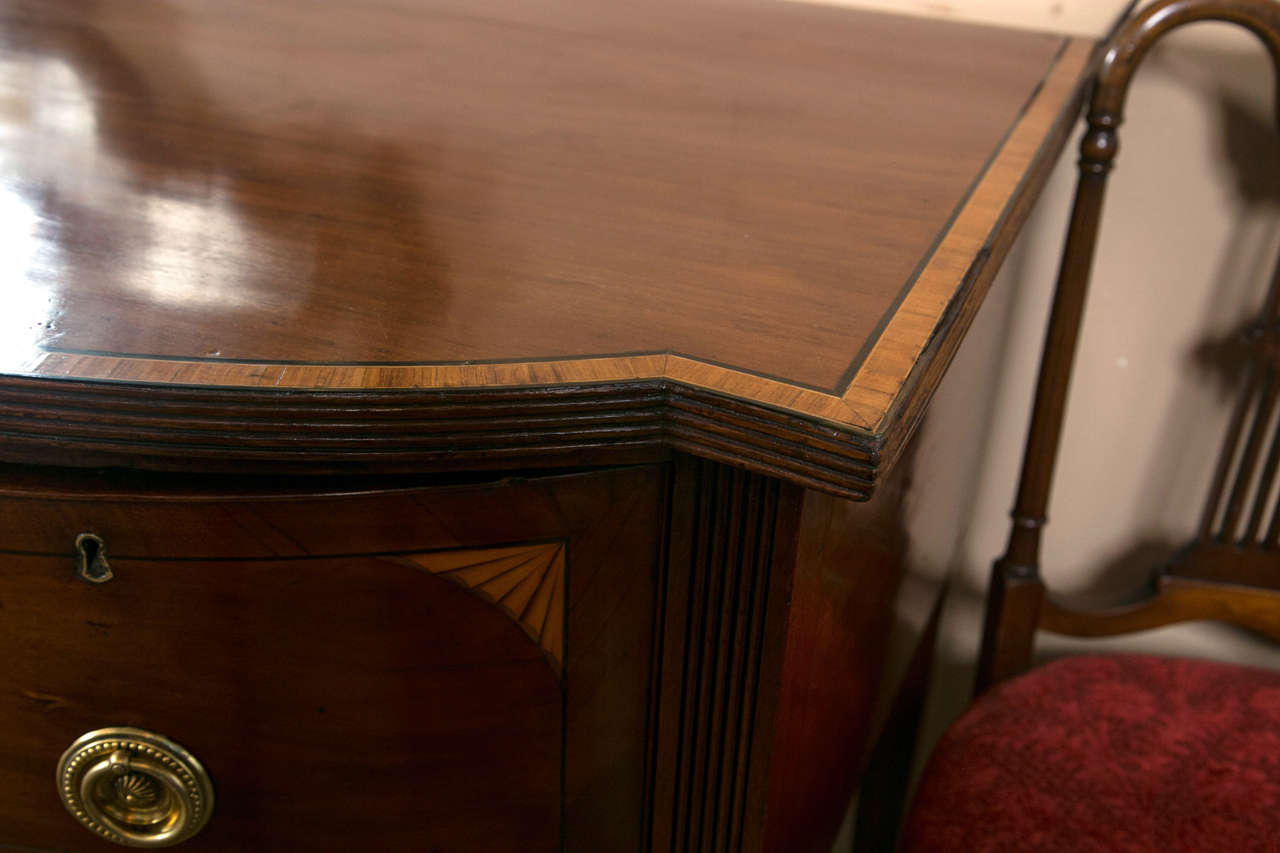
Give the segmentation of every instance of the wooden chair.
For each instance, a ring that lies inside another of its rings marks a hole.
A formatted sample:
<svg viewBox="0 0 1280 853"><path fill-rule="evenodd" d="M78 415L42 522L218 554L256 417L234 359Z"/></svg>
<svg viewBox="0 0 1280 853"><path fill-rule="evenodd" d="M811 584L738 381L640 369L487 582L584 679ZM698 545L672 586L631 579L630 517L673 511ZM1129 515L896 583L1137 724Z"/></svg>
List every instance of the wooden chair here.
<svg viewBox="0 0 1280 853"><path fill-rule="evenodd" d="M906 851L1213 851L1280 850L1280 674L1217 663L1128 655L1071 657L1028 670L1036 629L1079 637L1115 635L1198 618L1236 623L1280 641L1280 507L1267 507L1280 464L1280 428L1270 426L1280 392L1280 266L1259 319L1246 336L1249 356L1197 535L1161 570L1148 597L1133 605L1097 612L1073 610L1047 595L1039 570L1040 543L1103 198L1130 78L1152 44L1168 32L1192 21L1215 20L1240 24L1261 38L1280 76L1280 4L1269 0L1160 0L1126 23L1108 47L1090 105L1081 153L1079 182L1045 345L1008 548L993 569L978 675L979 699L943 738L926 768L903 835Z"/></svg>

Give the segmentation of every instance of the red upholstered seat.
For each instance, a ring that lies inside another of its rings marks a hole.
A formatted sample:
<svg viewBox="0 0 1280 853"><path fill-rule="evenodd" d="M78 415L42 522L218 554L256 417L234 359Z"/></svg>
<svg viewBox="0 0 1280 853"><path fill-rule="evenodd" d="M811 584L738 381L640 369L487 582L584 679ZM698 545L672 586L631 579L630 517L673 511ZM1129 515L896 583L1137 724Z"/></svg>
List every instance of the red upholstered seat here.
<svg viewBox="0 0 1280 853"><path fill-rule="evenodd" d="M1117 134L1131 77L1154 42L1183 25L1208 20L1238 24L1260 38L1280 78L1280 3L1275 0L1155 0L1120 27L1105 50L1086 114L1088 127L1081 143L1080 176L1049 325L1008 545L993 567L976 680L981 698L945 735L926 768L902 837L906 853L1009 851L1040 853L1243 853L1280 850L1280 673L1216 663L1130 655L1065 659L1027 672L1037 630L1083 638L1113 636L1199 619L1232 622L1280 642L1280 499L1274 498L1280 459L1276 353L1280 353L1280 264L1276 269L1259 318L1245 334L1237 400L1197 530L1125 605L1096 610L1074 608L1050 595L1040 574L1040 551L1073 362L1107 178L1118 149Z"/></svg>
<svg viewBox="0 0 1280 853"><path fill-rule="evenodd" d="M905 852L1058 851L1155 851L1173 853L1280 851L1280 673L1210 662L1126 655L1074 657L1048 664L991 689L952 726L932 756L908 819L904 847Z"/></svg>

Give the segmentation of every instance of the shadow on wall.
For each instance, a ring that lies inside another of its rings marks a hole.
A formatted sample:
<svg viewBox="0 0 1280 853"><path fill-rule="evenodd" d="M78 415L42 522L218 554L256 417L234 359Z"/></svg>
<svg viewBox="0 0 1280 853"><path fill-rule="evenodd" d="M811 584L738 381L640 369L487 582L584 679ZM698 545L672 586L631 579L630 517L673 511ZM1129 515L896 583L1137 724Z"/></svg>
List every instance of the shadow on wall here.
<svg viewBox="0 0 1280 853"><path fill-rule="evenodd" d="M1164 507L1149 519L1173 517L1190 501L1199 513L1208 497L1209 481L1197 470L1196 483L1189 483L1179 459L1219 457L1223 429L1211 429L1197 411L1207 403L1221 416L1236 406L1248 357L1247 337L1258 320L1276 259L1276 213L1280 211L1280 155L1276 118L1218 80L1206 80L1203 69L1253 67L1257 56L1225 63L1219 50L1165 50L1151 58L1155 68L1202 98L1207 111L1217 117L1213 164L1237 213L1219 253L1218 267L1212 281L1193 285L1211 295L1201 337L1185 349L1181 367L1186 379L1175 386L1172 398L1165 402L1163 424L1149 442L1158 452L1145 474L1141 493ZM1136 532L1138 540L1089 572L1087 602L1094 605L1113 604L1131 597L1187 540L1193 531L1171 535L1154 527ZM1131 283L1108 280L1101 262L1096 287L1128 287ZM1142 235L1152 244L1165 239L1159 232ZM1144 405L1147 401L1123 399L1118 405ZM1168 284L1160 280L1135 284L1156 287Z"/></svg>

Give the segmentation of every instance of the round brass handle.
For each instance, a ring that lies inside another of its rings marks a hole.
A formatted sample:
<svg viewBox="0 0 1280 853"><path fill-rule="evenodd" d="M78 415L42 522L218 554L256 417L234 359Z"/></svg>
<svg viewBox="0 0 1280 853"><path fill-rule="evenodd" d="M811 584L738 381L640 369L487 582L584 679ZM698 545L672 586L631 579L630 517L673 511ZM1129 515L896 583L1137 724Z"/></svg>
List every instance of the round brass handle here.
<svg viewBox="0 0 1280 853"><path fill-rule="evenodd" d="M81 824L105 840L132 847L163 847L175 845L195 835L207 822L215 805L212 784L202 765L186 750L161 735L135 728L118 727L96 730L82 735L62 754L57 773L59 792L64 805Z"/></svg>

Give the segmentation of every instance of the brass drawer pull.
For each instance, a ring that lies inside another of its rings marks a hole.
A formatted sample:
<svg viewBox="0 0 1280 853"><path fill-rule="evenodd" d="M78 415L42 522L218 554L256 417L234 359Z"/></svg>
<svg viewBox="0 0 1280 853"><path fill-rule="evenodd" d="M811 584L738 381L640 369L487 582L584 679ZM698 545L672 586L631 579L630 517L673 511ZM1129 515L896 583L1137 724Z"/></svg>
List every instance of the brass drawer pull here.
<svg viewBox="0 0 1280 853"><path fill-rule="evenodd" d="M105 840L132 847L163 847L175 845L195 835L207 822L215 805L211 781L200 763L186 750L162 736L137 728L117 727L88 732L76 740L61 757L57 773L59 792L64 805L81 824Z"/></svg>

